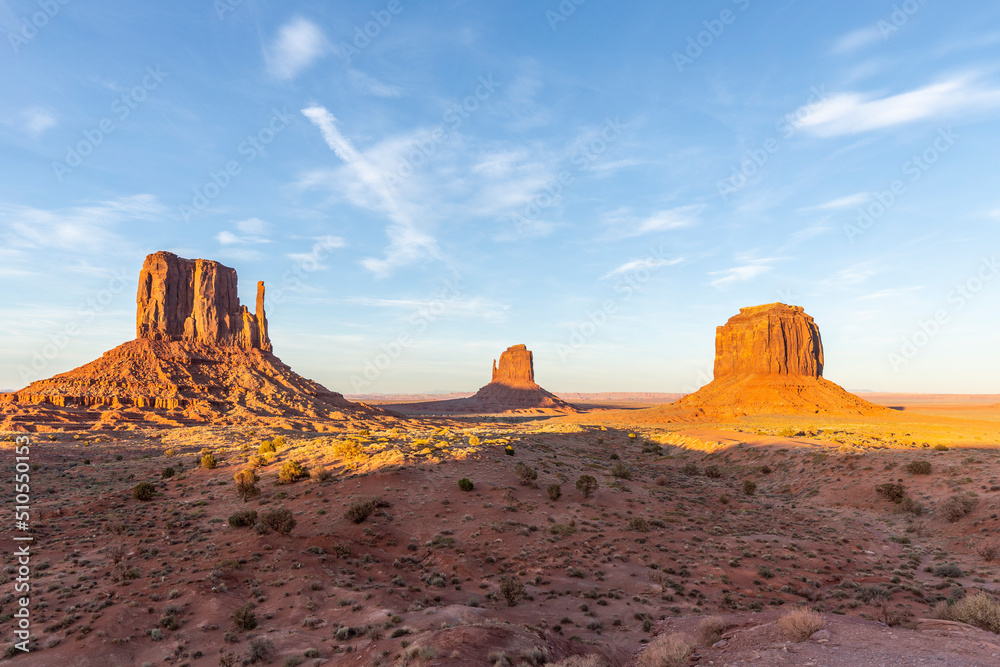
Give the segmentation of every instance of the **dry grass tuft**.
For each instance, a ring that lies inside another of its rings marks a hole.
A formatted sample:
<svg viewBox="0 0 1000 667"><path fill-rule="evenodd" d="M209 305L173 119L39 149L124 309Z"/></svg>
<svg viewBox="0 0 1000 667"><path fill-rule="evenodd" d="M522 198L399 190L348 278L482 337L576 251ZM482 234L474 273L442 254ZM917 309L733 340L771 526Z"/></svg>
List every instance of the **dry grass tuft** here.
<svg viewBox="0 0 1000 667"><path fill-rule="evenodd" d="M953 604L941 603L934 610L935 616L942 619L960 622L992 632L1000 634L1000 603L991 596L983 592L979 592L961 599Z"/></svg>
<svg viewBox="0 0 1000 667"><path fill-rule="evenodd" d="M571 656L555 663L550 663L547 667L607 667L607 663L599 656L594 654L583 656Z"/></svg>
<svg viewBox="0 0 1000 667"><path fill-rule="evenodd" d="M679 633L674 633L667 635L661 635L647 645L646 649L641 653L636 663L637 667L682 667L687 664L688 660L694 649L694 644L689 636Z"/></svg>
<svg viewBox="0 0 1000 667"><path fill-rule="evenodd" d="M710 646L721 640L722 633L730 626L720 617L714 616L704 618L699 624L698 629L698 639L701 644Z"/></svg>
<svg viewBox="0 0 1000 667"><path fill-rule="evenodd" d="M820 614L807 609L797 609L791 611L778 620L778 624L782 631L791 641L798 642L808 639L811 635L824 627L825 622Z"/></svg>

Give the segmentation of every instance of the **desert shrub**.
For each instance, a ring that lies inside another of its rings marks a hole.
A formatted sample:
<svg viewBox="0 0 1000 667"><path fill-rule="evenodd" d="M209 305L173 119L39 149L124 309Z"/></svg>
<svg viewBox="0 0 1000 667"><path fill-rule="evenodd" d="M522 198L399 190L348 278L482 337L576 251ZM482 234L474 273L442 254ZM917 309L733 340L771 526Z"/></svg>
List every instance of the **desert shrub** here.
<svg viewBox="0 0 1000 667"><path fill-rule="evenodd" d="M327 481L333 477L333 473L329 469L323 468L316 469L314 477L317 483L322 483Z"/></svg>
<svg viewBox="0 0 1000 667"><path fill-rule="evenodd" d="M1000 538L995 537L986 539L979 543L976 548L977 554L985 560L989 562L996 560L1000 557Z"/></svg>
<svg viewBox="0 0 1000 667"><path fill-rule="evenodd" d="M694 648L693 641L686 635L679 633L672 633L668 635L661 635L649 643L639 656L636 663L637 667L682 667L687 665Z"/></svg>
<svg viewBox="0 0 1000 667"><path fill-rule="evenodd" d="M911 497L907 496L902 499L896 512L903 513L908 513L918 517L923 513L924 509L922 505Z"/></svg>
<svg viewBox="0 0 1000 667"><path fill-rule="evenodd" d="M775 577L775 573L768 566L761 564L758 568L758 575L766 579L771 579Z"/></svg>
<svg viewBox="0 0 1000 667"><path fill-rule="evenodd" d="M651 441L647 441L643 443L643 444L641 449L642 453L649 453L659 455L663 454L663 450L662 446L657 443Z"/></svg>
<svg viewBox="0 0 1000 667"><path fill-rule="evenodd" d="M284 436L278 436L273 438L272 442L276 449L279 448L284 447L288 444Z"/></svg>
<svg viewBox="0 0 1000 667"><path fill-rule="evenodd" d="M279 473L279 482L282 484L291 484L302 479L307 479L310 475L309 471L297 460L292 459L285 462L281 467Z"/></svg>
<svg viewBox="0 0 1000 667"><path fill-rule="evenodd" d="M206 453L202 456L200 464L205 469L214 469L217 465L217 461L213 454L210 452Z"/></svg>
<svg viewBox="0 0 1000 667"><path fill-rule="evenodd" d="M795 429L790 427L786 427L779 432L780 437L796 437L800 433Z"/></svg>
<svg viewBox="0 0 1000 667"><path fill-rule="evenodd" d="M480 439L477 435L472 435L469 439L469 444L472 446L476 446L480 445Z"/></svg>
<svg viewBox="0 0 1000 667"><path fill-rule="evenodd" d="M765 464L760 467L760 470L761 474L765 475L769 475L772 471L771 467Z"/></svg>
<svg viewBox="0 0 1000 667"><path fill-rule="evenodd" d="M254 609L254 604L249 602L244 605L236 609L231 616L234 622L234 626L239 630L244 631L254 630L258 624Z"/></svg>
<svg viewBox="0 0 1000 667"><path fill-rule="evenodd" d="M910 461L906 466L907 473L908 472L915 475L927 475L931 473L932 467L931 462L923 460Z"/></svg>
<svg viewBox="0 0 1000 667"><path fill-rule="evenodd" d="M466 492L474 490L474 483L467 478L463 478L458 481L458 486L461 490Z"/></svg>
<svg viewBox="0 0 1000 667"><path fill-rule="evenodd" d="M936 576L943 578L959 578L963 576L963 572L957 564L950 563L937 566L933 568L932 573Z"/></svg>
<svg viewBox="0 0 1000 667"><path fill-rule="evenodd" d="M252 527L257 524L258 515L256 510L250 509L244 509L236 512L229 516L228 521L229 525L235 528Z"/></svg>
<svg viewBox="0 0 1000 667"><path fill-rule="evenodd" d="M258 454L254 454L249 457L247 462L250 467L254 469L264 467L267 463L267 459L262 455Z"/></svg>
<svg viewBox="0 0 1000 667"><path fill-rule="evenodd" d="M700 470L696 464L692 463L688 463L681 467L681 473L690 476L697 476L700 474Z"/></svg>
<svg viewBox="0 0 1000 667"><path fill-rule="evenodd" d="M164 456L170 457L174 457L177 456L178 452L173 448L169 448L164 451Z"/></svg>
<svg viewBox="0 0 1000 667"><path fill-rule="evenodd" d="M247 651L247 655L243 662L244 665L248 665L269 662L275 646L271 640L263 637L253 637L250 641Z"/></svg>
<svg viewBox="0 0 1000 667"><path fill-rule="evenodd" d="M148 482L141 482L132 488L132 497L141 501L148 501L152 500L155 492L155 486Z"/></svg>
<svg viewBox="0 0 1000 667"><path fill-rule="evenodd" d="M364 521L379 507L387 507L388 503L376 496L360 498L351 503L345 512L344 517L353 523L358 524Z"/></svg>
<svg viewBox="0 0 1000 667"><path fill-rule="evenodd" d="M947 446L942 443L937 443L939 444L934 445L933 449L937 451L948 451L949 449Z"/></svg>
<svg viewBox="0 0 1000 667"><path fill-rule="evenodd" d="M729 503L730 501L730 497L726 494L721 494L718 499L720 503L724 504L725 505Z"/></svg>
<svg viewBox="0 0 1000 667"><path fill-rule="evenodd" d="M939 508L944 517L950 522L956 522L968 515L974 508L979 500L974 496L966 494L956 494L946 499Z"/></svg>
<svg viewBox="0 0 1000 667"><path fill-rule="evenodd" d="M522 462L518 462L515 468L515 473L522 485L532 485L538 476L537 470L534 469Z"/></svg>
<svg viewBox="0 0 1000 667"><path fill-rule="evenodd" d="M277 453L277 448L274 443L270 440L265 440L258 446L258 454L262 455L273 454Z"/></svg>
<svg viewBox="0 0 1000 667"><path fill-rule="evenodd" d="M238 496L244 502L257 497L260 495L260 490L255 484L260 480L254 469L246 469L237 472L234 476L234 480Z"/></svg>
<svg viewBox="0 0 1000 667"><path fill-rule="evenodd" d="M525 587L523 582L516 577L503 577L500 583L500 592L510 607L516 606L520 600L525 596Z"/></svg>
<svg viewBox="0 0 1000 667"><path fill-rule="evenodd" d="M717 479L722 477L722 473L720 468L715 465L710 465L705 467L705 476L713 479Z"/></svg>
<svg viewBox="0 0 1000 667"><path fill-rule="evenodd" d="M285 535L289 534L296 524L296 521L291 511L285 508L282 508L266 512L261 515L260 520L262 525L280 534Z"/></svg>
<svg viewBox="0 0 1000 667"><path fill-rule="evenodd" d="M596 654L590 654L585 656L581 656L577 655L568 657L556 663L548 663L548 667L607 667L607 662L602 658Z"/></svg>
<svg viewBox="0 0 1000 667"><path fill-rule="evenodd" d="M360 459L364 457L364 448L360 443L354 440L340 440L333 443L332 448L335 455L339 456L348 461Z"/></svg>
<svg viewBox="0 0 1000 667"><path fill-rule="evenodd" d="M973 595L967 596L949 605L943 605L935 610L940 618L965 623L995 633L1000 633L1000 602L984 592L980 592Z"/></svg>
<svg viewBox="0 0 1000 667"><path fill-rule="evenodd" d="M509 445L506 445L504 450L506 455L510 456L514 456L515 455L515 451L512 445L508 444Z"/></svg>
<svg viewBox="0 0 1000 667"><path fill-rule="evenodd" d="M748 496L753 496L756 492L757 488L757 484L752 480L745 480L742 487L743 493Z"/></svg>
<svg viewBox="0 0 1000 667"><path fill-rule="evenodd" d="M611 473L615 478L622 479L631 480L632 476L630 468L624 463L619 460L612 465Z"/></svg>
<svg viewBox="0 0 1000 667"><path fill-rule="evenodd" d="M561 496L561 486L558 484L552 484L547 487L547 494L550 500L554 501L558 500Z"/></svg>
<svg viewBox="0 0 1000 667"><path fill-rule="evenodd" d="M879 484L874 487L877 493L887 500L896 503L900 503L905 496L905 488L902 484L889 482L885 483Z"/></svg>
<svg viewBox="0 0 1000 667"><path fill-rule="evenodd" d="M161 474L161 478L166 479L172 478L176 472L173 467L168 467L163 470Z"/></svg>
<svg viewBox="0 0 1000 667"><path fill-rule="evenodd" d="M721 617L715 616L711 616L701 620L698 627L698 639L701 644L710 646L721 640L722 633L729 627Z"/></svg>
<svg viewBox="0 0 1000 667"><path fill-rule="evenodd" d="M590 475L581 475L576 482L576 489L582 493L588 499L597 489L599 485L596 479Z"/></svg>
<svg viewBox="0 0 1000 667"><path fill-rule="evenodd" d="M627 527L631 530L639 532L649 532L649 525L647 521L640 517L631 517L627 523Z"/></svg>
<svg viewBox="0 0 1000 667"><path fill-rule="evenodd" d="M800 642L805 640L825 626L825 622L820 614L807 609L795 609L782 616L777 623L787 638L794 642Z"/></svg>

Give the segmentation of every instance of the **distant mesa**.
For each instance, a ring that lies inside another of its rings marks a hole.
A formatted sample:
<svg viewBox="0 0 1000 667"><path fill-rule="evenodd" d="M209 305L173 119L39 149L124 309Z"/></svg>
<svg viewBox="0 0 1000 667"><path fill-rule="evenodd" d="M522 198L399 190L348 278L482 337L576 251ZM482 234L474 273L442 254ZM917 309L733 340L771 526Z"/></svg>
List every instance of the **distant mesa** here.
<svg viewBox="0 0 1000 667"><path fill-rule="evenodd" d="M886 412L886 408L865 401L822 377L824 365L824 353L819 329L812 318L801 307L775 303L742 309L723 326L717 328L714 381L674 403L672 407L701 410L713 416L736 416L756 414L850 414L863 415Z"/></svg>
<svg viewBox="0 0 1000 667"><path fill-rule="evenodd" d="M537 414L578 412L576 408L539 386L534 379L533 353L523 344L511 346L500 355L499 361L493 360L492 381L478 390L476 394L467 398L391 405L392 409L405 414L451 415L458 414L501 414L506 413Z"/></svg>
<svg viewBox="0 0 1000 667"><path fill-rule="evenodd" d="M351 401L299 375L273 355L264 306L264 284L259 282L254 313L239 303L236 270L214 261L184 259L166 251L148 255L141 270L137 295L136 339L118 346L91 363L0 397L0 430L22 430L160 427L205 424L266 424L273 427L329 430L357 418L388 417L391 413Z"/></svg>

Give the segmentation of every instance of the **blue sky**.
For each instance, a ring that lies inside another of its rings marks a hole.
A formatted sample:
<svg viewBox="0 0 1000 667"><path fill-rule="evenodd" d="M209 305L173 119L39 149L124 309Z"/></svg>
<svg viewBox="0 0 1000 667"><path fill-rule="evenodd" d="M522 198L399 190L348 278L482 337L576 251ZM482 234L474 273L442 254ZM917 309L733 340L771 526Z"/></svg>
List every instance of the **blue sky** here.
<svg viewBox="0 0 1000 667"><path fill-rule="evenodd" d="M266 281L275 353L299 372L343 393L472 390L488 381L491 362L508 345L525 342L535 353L537 379L556 391L684 391L709 380L716 328L743 306L780 301L804 306L821 327L827 354L826 377L853 389L999 393L997 341L1000 330L1000 209L996 157L1000 152L1000 5L986 1L672 2L533 1L351 2L178 1L171 4L0 0L0 387L12 388L81 365L134 335L134 293L143 256L159 249L219 260L238 269L244 303L252 303L254 281Z"/></svg>

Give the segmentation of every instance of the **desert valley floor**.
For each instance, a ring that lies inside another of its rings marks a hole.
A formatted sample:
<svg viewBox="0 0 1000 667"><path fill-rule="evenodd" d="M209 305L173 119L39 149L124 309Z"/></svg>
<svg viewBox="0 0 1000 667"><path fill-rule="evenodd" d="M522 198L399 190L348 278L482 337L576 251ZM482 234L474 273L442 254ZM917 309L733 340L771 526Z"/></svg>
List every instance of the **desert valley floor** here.
<svg viewBox="0 0 1000 667"><path fill-rule="evenodd" d="M974 602L978 591L1000 591L1000 396L864 395L894 409L881 417L741 417L725 423L649 423L638 409L600 410L601 397L579 414L385 420L324 433L248 426L207 426L167 429L30 433L33 500L33 649L28 655L8 649L2 660L25 665L542 665L630 665L650 651L682 650L685 665L1000 665L1000 638L942 613L942 603ZM255 467L259 496L239 499L233 474ZM0 599L0 633L14 633L14 595ZM12 549L5 554L5 591L18 571ZM13 458L15 433L1 435L4 453ZM817 611L797 628L789 611ZM605 407L647 407L618 397ZM577 484L584 474L593 478L596 489Z"/></svg>

